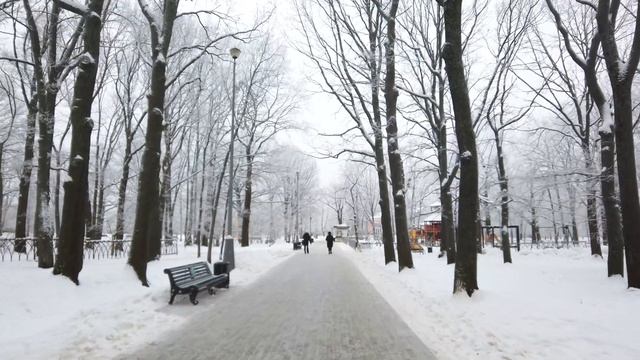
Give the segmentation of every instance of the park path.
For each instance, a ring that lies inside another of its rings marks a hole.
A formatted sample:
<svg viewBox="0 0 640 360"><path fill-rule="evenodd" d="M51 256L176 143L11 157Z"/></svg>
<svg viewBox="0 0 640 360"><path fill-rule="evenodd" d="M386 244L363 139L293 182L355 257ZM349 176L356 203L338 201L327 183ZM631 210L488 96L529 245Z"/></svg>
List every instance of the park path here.
<svg viewBox="0 0 640 360"><path fill-rule="evenodd" d="M233 289L233 272L231 276L231 288L212 297L203 292L199 294L201 304L212 301L217 303L208 309L194 306L193 312L204 311L182 328L168 333L136 353L124 357L128 359L189 359L272 360L339 359L432 360L434 356L345 255L349 248L334 248L334 254L327 255L323 242L311 246L311 254L305 255L301 251L269 271L252 284L242 289ZM193 306L185 302L178 302L175 306Z"/></svg>

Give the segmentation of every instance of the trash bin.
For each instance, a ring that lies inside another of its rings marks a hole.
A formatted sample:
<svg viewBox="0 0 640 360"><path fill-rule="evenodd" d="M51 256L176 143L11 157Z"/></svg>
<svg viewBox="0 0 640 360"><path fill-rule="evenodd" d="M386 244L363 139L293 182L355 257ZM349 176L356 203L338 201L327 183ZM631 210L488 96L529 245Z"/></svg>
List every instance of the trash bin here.
<svg viewBox="0 0 640 360"><path fill-rule="evenodd" d="M301 249L301 242L293 242L293 250L297 250Z"/></svg>
<svg viewBox="0 0 640 360"><path fill-rule="evenodd" d="M430 245L427 249L428 254L429 253L432 253L433 251L433 249Z"/></svg>
<svg viewBox="0 0 640 360"><path fill-rule="evenodd" d="M217 262L213 264L213 267L214 275L227 274L228 272L228 263L226 262Z"/></svg>

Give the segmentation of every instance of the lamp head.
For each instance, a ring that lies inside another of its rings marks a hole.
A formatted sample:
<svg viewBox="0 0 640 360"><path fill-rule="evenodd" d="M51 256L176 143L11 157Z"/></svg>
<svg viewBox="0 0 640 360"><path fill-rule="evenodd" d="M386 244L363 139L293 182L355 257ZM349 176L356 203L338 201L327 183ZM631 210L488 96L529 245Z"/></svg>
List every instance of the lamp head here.
<svg viewBox="0 0 640 360"><path fill-rule="evenodd" d="M230 49L230 54L234 60L238 58L241 52L240 49L234 47Z"/></svg>

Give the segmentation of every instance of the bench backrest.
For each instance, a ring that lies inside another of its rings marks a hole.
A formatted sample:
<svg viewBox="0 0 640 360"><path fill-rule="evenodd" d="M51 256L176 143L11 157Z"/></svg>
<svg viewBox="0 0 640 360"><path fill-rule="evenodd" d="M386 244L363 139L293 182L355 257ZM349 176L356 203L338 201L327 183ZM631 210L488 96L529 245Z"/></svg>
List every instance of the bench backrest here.
<svg viewBox="0 0 640 360"><path fill-rule="evenodd" d="M212 274L210 268L206 262L200 262L196 263L170 268L164 269L164 273L168 274L171 283L179 285L186 282Z"/></svg>

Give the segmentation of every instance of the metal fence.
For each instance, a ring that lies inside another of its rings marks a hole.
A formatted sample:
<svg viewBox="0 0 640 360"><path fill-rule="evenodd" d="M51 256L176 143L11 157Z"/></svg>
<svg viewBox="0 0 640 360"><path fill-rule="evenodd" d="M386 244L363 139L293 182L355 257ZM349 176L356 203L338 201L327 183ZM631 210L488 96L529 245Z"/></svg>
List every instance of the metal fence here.
<svg viewBox="0 0 640 360"><path fill-rule="evenodd" d="M128 256L131 246L131 240L89 240L85 240L83 257L86 259L108 259L125 258ZM33 261L37 260L37 240L34 238L15 239L11 238L0 238L0 261ZM178 254L178 243L177 239L163 239L161 246L161 255L173 255ZM57 239L53 240L55 254L57 252Z"/></svg>

